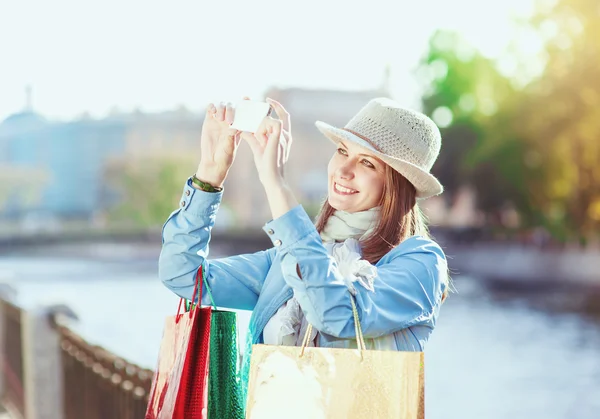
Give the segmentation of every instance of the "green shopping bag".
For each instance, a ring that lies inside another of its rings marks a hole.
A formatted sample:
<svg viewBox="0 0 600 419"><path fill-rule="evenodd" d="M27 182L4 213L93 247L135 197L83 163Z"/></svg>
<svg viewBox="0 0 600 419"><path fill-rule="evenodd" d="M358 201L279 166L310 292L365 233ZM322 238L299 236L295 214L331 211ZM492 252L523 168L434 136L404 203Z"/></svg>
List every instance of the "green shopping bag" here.
<svg viewBox="0 0 600 419"><path fill-rule="evenodd" d="M218 310L214 301L203 270L201 267L203 279L205 285L213 307L211 315L208 395L208 419L244 419L245 416L238 361L239 357L239 352L237 340L237 316L235 312L222 310Z"/></svg>
<svg viewBox="0 0 600 419"><path fill-rule="evenodd" d="M208 419L245 419L244 406L242 396L238 360L239 355L237 341L236 313L228 311L214 310L212 313L210 343L209 372Z"/></svg>

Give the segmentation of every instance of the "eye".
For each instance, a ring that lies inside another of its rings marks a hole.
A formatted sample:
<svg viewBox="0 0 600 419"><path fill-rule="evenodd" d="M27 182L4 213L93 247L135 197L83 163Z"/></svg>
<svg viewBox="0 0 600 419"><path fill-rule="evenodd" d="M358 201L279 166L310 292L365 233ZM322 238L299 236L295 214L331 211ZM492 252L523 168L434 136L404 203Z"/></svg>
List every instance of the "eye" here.
<svg viewBox="0 0 600 419"><path fill-rule="evenodd" d="M339 154L346 155L347 155L347 154L346 150L342 148L338 148L337 150Z"/></svg>
<svg viewBox="0 0 600 419"><path fill-rule="evenodd" d="M375 167L371 162L367 160L364 160L362 161L365 166L371 168L371 169L375 169Z"/></svg>

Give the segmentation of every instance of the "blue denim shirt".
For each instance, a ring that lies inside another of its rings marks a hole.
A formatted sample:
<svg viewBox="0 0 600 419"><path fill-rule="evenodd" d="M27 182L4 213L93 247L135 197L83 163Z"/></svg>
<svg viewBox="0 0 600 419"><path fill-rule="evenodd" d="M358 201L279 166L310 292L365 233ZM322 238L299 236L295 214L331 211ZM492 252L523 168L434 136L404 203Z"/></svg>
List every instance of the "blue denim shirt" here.
<svg viewBox="0 0 600 419"><path fill-rule="evenodd" d="M223 193L212 193L196 190L188 179L181 198L182 206L171 214L163 228L163 245L159 261L159 276L163 283L176 294L191 300L197 269L202 265L216 305L224 308L252 310L248 335L252 344L262 343L262 332L267 323L280 307L295 294L306 318L320 333L318 345L322 347L356 347L355 332L349 291L337 268L335 260L329 256L313 223L301 205L296 206L280 217L265 224L263 228L274 244L272 248L254 253L209 260L209 241ZM385 255L377 264L377 276L374 281L374 293L358 285L356 300L361 325L368 348L378 349L377 341L386 340L385 349L408 351L422 351L436 323L443 293L447 286L447 260L441 248L432 240L413 235ZM202 303L209 306L209 298L204 288ZM300 267L301 277L297 274L296 265Z"/></svg>

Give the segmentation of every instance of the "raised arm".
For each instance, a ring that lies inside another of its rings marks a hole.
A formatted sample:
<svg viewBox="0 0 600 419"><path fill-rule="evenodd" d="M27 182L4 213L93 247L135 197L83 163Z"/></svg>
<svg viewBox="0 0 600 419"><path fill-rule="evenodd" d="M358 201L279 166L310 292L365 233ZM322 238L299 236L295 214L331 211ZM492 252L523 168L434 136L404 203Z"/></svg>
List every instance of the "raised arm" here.
<svg viewBox="0 0 600 419"><path fill-rule="evenodd" d="M212 231L223 192L211 193L195 189L188 178L181 199L182 206L171 214L163 228L163 244L159 260L159 276L162 282L177 295L191 300L198 268L202 265L214 299L218 306L237 309L253 310L265 278L270 268L274 250L270 250L218 259L209 260L209 244ZM211 304L205 288L203 294L203 304Z"/></svg>
<svg viewBox="0 0 600 419"><path fill-rule="evenodd" d="M162 282L179 296L191 299L198 269L202 266L216 304L223 307L250 310L254 308L264 280L271 266L272 252L266 251L214 260L208 260L211 233L222 196L222 187L235 158L240 141L240 133L230 126L234 118L234 110L230 104L226 105L222 103L217 106L210 104L207 109L201 135L201 159L195 176L203 186L198 186L188 179L183 191L180 207L170 215L163 228L163 245L159 260L159 275ZM204 289L203 296L203 304L210 304L208 293Z"/></svg>

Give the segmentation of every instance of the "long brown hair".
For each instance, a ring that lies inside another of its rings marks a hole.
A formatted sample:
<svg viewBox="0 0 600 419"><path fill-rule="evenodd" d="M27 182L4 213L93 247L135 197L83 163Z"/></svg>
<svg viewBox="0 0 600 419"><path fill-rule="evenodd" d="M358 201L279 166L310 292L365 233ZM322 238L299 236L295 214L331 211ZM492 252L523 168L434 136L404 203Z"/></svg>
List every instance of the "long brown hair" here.
<svg viewBox="0 0 600 419"><path fill-rule="evenodd" d="M372 264L376 264L383 256L406 239L414 235L420 235L427 238L431 238L427 225L427 218L420 208L416 201L416 189L405 177L389 166L385 165L385 179L382 196L378 204L381 208L379 222L372 234L361 243L363 258ZM330 204L326 198L316 218L315 226L318 232L322 232L329 217L336 211ZM445 289L444 300L449 290Z"/></svg>

